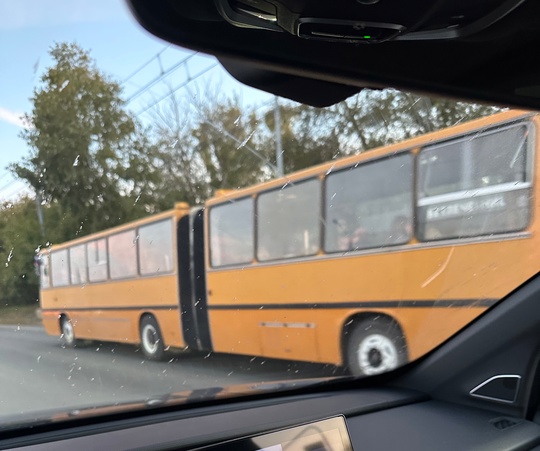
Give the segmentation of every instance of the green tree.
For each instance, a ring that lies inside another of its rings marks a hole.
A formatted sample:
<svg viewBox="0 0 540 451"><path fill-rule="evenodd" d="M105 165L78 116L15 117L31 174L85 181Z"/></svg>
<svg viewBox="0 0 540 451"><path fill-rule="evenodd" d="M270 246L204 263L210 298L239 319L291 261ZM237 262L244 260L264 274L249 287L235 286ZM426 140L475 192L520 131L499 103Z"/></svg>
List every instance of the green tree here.
<svg viewBox="0 0 540 451"><path fill-rule="evenodd" d="M34 201L28 198L24 198L15 203L7 202L0 206L0 287L0 307L33 304L38 298L38 278L34 271L33 260L36 249L43 243L36 214L36 206Z"/></svg>
<svg viewBox="0 0 540 451"><path fill-rule="evenodd" d="M339 156L341 152L340 138L334 123L335 116L330 109L320 109L302 105L285 104L280 106L281 129L284 171L287 174L307 167L326 162ZM264 120L266 127L265 153L272 156L272 162L276 162L275 151L275 141L274 137L275 123L274 110L266 112Z"/></svg>
<svg viewBox="0 0 540 451"><path fill-rule="evenodd" d="M477 118L493 114L501 109L494 107L415 95L391 89L379 90L364 90L355 96L330 108L335 116L333 122L339 135L342 146L345 153L359 152L401 141L405 139L451 126Z"/></svg>
<svg viewBox="0 0 540 451"><path fill-rule="evenodd" d="M162 106L158 106L154 111L152 132L155 146L153 154L153 166L160 174L154 186L154 192L159 193L159 207L163 209L171 208L175 202L184 201L192 205L200 204L211 195L211 191L206 167L201 157L197 152L194 134L192 115L190 115L190 106L177 96L172 93L167 102Z"/></svg>
<svg viewBox="0 0 540 451"><path fill-rule="evenodd" d="M258 124L253 114L245 115L236 99L228 99L217 104L198 107L199 117L192 131L192 135L194 139L194 151L202 163L204 172L210 191L218 189L234 189L244 187L261 181L268 177L268 170L270 162L267 158L265 152L265 146L260 146L255 136L258 132Z"/></svg>
<svg viewBox="0 0 540 451"><path fill-rule="evenodd" d="M51 48L50 53L54 63L42 76L40 86L35 89L32 98L32 111L24 116L29 127L20 134L30 148L30 155L20 163L11 166L11 170L20 178L27 181L49 206L55 204L67 215L71 216L77 224L83 224L83 233L91 232L118 224L142 215L145 211L144 203L137 205L136 198L140 196L148 177L144 166L146 141L137 131L137 124L125 110L120 85L99 70L87 52L74 43L58 43ZM72 224L66 224L66 239L72 232Z"/></svg>

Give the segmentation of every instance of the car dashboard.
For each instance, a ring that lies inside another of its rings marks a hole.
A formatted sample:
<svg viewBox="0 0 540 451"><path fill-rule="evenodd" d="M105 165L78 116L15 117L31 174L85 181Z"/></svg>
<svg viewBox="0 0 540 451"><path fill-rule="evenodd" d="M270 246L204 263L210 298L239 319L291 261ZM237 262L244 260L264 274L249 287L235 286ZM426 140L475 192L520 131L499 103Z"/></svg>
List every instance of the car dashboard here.
<svg viewBox="0 0 540 451"><path fill-rule="evenodd" d="M295 446L287 429L307 424L315 433L319 430L320 420L344 417L353 449L370 451L395 449L408 450L436 449L441 450L471 449L480 450L511 450L534 449L540 442L540 425L520 418L502 415L495 411L473 408L435 400L415 391L392 388L368 388L324 392L236 403L225 406L193 408L186 411L112 422L93 428L65 428L59 433L39 434L22 439L2 440L0 444L1 449L16 447L22 450L48 449L63 450L86 449L177 450L198 449L219 450L292 449L322 449L345 450L350 448L333 447L331 443L314 441L321 446ZM246 437L260 437L272 432L275 445L263 440L264 448L252 447L257 441L245 441ZM281 434L286 437L280 441ZM280 447L284 443L289 445Z"/></svg>

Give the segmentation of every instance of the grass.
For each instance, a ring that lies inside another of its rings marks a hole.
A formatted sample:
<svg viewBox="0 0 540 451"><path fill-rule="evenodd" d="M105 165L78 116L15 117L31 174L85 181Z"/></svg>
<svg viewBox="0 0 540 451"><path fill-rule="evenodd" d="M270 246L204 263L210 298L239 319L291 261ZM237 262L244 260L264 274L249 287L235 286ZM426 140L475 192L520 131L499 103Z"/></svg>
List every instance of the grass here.
<svg viewBox="0 0 540 451"><path fill-rule="evenodd" d="M18 306L16 307L6 307L0 308L0 325L40 325L41 321L36 314L37 308L36 306Z"/></svg>

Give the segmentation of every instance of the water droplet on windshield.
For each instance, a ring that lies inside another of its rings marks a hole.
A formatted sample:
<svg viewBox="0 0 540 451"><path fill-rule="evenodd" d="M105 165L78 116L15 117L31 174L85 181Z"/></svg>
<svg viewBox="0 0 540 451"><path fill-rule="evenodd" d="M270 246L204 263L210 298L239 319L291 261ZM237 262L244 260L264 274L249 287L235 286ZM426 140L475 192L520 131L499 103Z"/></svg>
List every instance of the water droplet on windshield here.
<svg viewBox="0 0 540 451"><path fill-rule="evenodd" d="M238 150L245 146L251 138L254 135L255 131L252 131L239 145L237 148L237 150Z"/></svg>
<svg viewBox="0 0 540 451"><path fill-rule="evenodd" d="M79 161L80 155L77 155L73 163L73 166L77 166L79 165Z"/></svg>
<svg viewBox="0 0 540 451"><path fill-rule="evenodd" d="M329 175L333 170L335 166L336 165L333 165L327 170L326 175Z"/></svg>
<svg viewBox="0 0 540 451"><path fill-rule="evenodd" d="M13 257L13 252L14 248L11 248L11 249L7 257L7 260L5 264L6 267L9 267L9 264L11 260Z"/></svg>

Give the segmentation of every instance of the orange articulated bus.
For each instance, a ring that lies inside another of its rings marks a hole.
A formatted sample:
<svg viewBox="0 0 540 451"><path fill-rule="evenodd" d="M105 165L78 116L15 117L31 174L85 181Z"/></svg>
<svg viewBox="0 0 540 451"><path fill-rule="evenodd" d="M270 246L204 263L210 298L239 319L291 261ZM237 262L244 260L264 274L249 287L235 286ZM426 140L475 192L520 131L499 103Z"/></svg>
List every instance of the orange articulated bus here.
<svg viewBox="0 0 540 451"><path fill-rule="evenodd" d="M51 335L62 335L65 344L72 346L80 339L143 344L143 351L151 358L160 358L166 346L182 347L186 345L181 331L178 276L182 262L178 257L179 237L179 222L189 214L189 205L180 203L173 210L62 244L53 246L41 254L40 258L42 318L45 329Z"/></svg>
<svg viewBox="0 0 540 451"><path fill-rule="evenodd" d="M52 277L42 289L42 304L48 333L74 333L79 338L117 340L100 325L113 317L130 330L117 336L145 345L144 317L158 330L149 330L147 342L157 341L164 346L191 347L193 349L346 365L355 374L376 374L417 358L448 338L516 287L540 271L540 242L536 218L539 183L537 180L538 117L527 112L506 112L351 157L340 159L252 187L221 194L207 201L205 207L174 212L177 230L171 256L178 270L170 273L171 285L177 287L176 299L172 290L157 285L138 274L133 280L97 282L95 295L88 295L81 310L73 309L79 288L55 286L55 254L78 243L93 242L99 236L111 237L124 228L103 233L50 249ZM152 291L155 297L166 296L167 301L132 300L124 293ZM152 302L165 306L163 311L150 308ZM94 293L90 278L84 289ZM145 265L140 251L137 264Z"/></svg>

